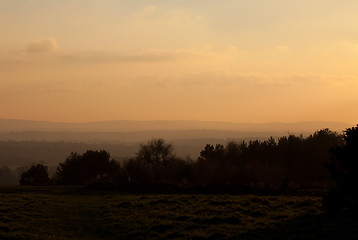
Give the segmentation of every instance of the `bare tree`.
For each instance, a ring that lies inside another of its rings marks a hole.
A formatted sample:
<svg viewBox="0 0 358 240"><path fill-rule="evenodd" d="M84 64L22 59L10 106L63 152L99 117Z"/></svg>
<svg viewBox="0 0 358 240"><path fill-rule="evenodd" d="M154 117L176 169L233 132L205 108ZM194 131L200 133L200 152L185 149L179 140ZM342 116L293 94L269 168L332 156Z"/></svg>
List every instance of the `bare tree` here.
<svg viewBox="0 0 358 240"><path fill-rule="evenodd" d="M172 144L168 144L164 139L160 138L156 139L153 139L146 144L140 146L139 151L136 158L141 159L151 165L156 178L159 181L165 181L165 175L166 169L174 162L175 158L174 148Z"/></svg>

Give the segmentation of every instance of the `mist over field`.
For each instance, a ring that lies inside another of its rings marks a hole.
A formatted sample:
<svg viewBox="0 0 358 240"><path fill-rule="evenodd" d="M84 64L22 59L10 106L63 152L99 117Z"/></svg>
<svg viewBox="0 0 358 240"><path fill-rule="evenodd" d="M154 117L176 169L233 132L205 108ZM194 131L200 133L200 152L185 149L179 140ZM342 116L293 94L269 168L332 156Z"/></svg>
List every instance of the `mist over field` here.
<svg viewBox="0 0 358 240"><path fill-rule="evenodd" d="M237 141L264 140L270 137L277 138L291 134L302 134L306 136L324 128L328 128L334 131L340 132L351 124L346 123L326 122L275 123L258 124L248 123L218 122L184 121L118 121L75 123L65 123L19 120L0 119L0 148L2 153L0 164L11 165L25 165L40 161L52 165L62 161L71 152L82 152L88 149L105 149L118 159L133 157L137 152L139 144L154 138L163 138L172 143L178 156L183 157L189 156L194 159L198 157L201 150L207 144L224 144L230 141Z"/></svg>

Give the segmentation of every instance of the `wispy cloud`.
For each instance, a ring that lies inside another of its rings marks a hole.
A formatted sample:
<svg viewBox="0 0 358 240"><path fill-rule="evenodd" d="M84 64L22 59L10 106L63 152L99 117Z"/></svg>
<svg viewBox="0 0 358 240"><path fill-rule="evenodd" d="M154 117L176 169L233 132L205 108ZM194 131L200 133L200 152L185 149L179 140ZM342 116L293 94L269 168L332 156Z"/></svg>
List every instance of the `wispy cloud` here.
<svg viewBox="0 0 358 240"><path fill-rule="evenodd" d="M280 46L276 46L275 49L277 52L282 53L289 53L291 52L291 48L289 46L285 45L278 45Z"/></svg>
<svg viewBox="0 0 358 240"><path fill-rule="evenodd" d="M58 45L55 39L51 38L45 38L38 40L29 42L26 46L25 48L26 52L31 53L40 53L53 52L58 50Z"/></svg>
<svg viewBox="0 0 358 240"><path fill-rule="evenodd" d="M169 89L181 89L187 91L200 91L200 89L206 89L210 88L218 90L221 88L225 88L233 90L246 90L251 91L260 89L265 90L269 89L303 91L311 89L321 89L324 87L332 88L346 86L357 86L357 78L353 76L336 75L303 74L304 73L280 74L248 73L238 73L230 74L218 71L206 71L206 72L177 75L145 75L138 77L132 84L146 88L148 87L152 88L155 87ZM310 89L306 87L310 85Z"/></svg>
<svg viewBox="0 0 358 240"><path fill-rule="evenodd" d="M168 50L164 49L149 49L144 51L127 53L102 51L96 51L76 52L64 54L60 56L61 60L67 62L97 62L166 62L171 61L184 60L196 58L202 58L213 57L217 56L213 53L210 53L197 50L187 49Z"/></svg>

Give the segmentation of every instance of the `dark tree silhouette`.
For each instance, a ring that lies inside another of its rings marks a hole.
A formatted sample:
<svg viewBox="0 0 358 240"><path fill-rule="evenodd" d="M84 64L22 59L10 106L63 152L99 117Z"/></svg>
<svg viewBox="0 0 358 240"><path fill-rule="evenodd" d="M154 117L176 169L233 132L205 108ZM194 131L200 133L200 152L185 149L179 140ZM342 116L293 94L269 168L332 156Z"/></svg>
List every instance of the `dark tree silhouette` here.
<svg viewBox="0 0 358 240"><path fill-rule="evenodd" d="M152 170L150 166L146 163L144 159L140 159L136 158L137 159L133 159L125 160L123 163L124 172L127 178L127 182L132 183L149 183L153 182L154 178L155 178Z"/></svg>
<svg viewBox="0 0 358 240"><path fill-rule="evenodd" d="M195 174L197 179L200 183L205 185L208 184L225 184L228 177L226 170L225 147L220 144L216 144L215 148L212 144L207 144L204 149L200 152L200 156L198 159L195 169Z"/></svg>
<svg viewBox="0 0 358 240"><path fill-rule="evenodd" d="M110 154L104 150L96 151L89 150L82 154L84 155L80 155L77 153L71 153L66 159L65 163L60 163L57 169L57 179L58 183L63 184L87 184L91 183L95 181L102 181L113 182L117 174L119 174L120 166L116 161L110 158Z"/></svg>
<svg viewBox="0 0 358 240"><path fill-rule="evenodd" d="M342 136L327 129L323 129L306 138L299 136L291 135L282 137L276 140L272 137L264 141L254 140L247 142L244 141L240 143L230 142L224 146L220 144L215 145L207 144L201 152L197 162L194 165L194 178L196 184L209 185L215 184L224 185L235 185L240 186L244 185L260 189L280 191L308 187L325 187L332 183L328 170L324 165L331 158L330 149L340 144L342 140Z"/></svg>
<svg viewBox="0 0 358 240"><path fill-rule="evenodd" d="M38 165L33 165L29 170L21 174L20 185L33 185L37 186L42 185L48 185L51 183L50 179L48 175L48 167L41 164L36 164Z"/></svg>
<svg viewBox="0 0 358 240"><path fill-rule="evenodd" d="M217 159L222 159L224 156L225 151L224 150L224 146L220 144L216 144L215 149L213 145L207 144L204 149L200 153L200 158L205 160L212 161L219 160Z"/></svg>
<svg viewBox="0 0 358 240"><path fill-rule="evenodd" d="M328 207L332 209L343 208L348 207L348 208L357 210L358 204L358 137L358 125L355 127L349 128L345 130L343 135L344 145L336 147L333 151L334 157L333 161L328 165L333 179L335 179L337 184L337 188L332 190L329 194L327 198L327 203Z"/></svg>
<svg viewBox="0 0 358 240"><path fill-rule="evenodd" d="M155 177L157 181L166 181L166 176L165 176L167 168L172 164L175 158L174 148L172 144L168 144L163 138L157 138L159 139L154 139L150 141L144 145L140 145L139 151L137 155L137 159L143 160L152 167Z"/></svg>

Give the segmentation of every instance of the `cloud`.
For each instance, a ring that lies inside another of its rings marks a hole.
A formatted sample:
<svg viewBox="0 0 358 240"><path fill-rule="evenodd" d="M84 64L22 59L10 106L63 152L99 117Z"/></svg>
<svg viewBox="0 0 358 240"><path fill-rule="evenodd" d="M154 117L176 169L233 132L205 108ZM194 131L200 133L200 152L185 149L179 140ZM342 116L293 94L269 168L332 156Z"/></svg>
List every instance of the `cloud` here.
<svg viewBox="0 0 358 240"><path fill-rule="evenodd" d="M44 53L53 52L58 50L58 46L56 40L51 38L44 38L36 41L32 41L27 44L25 48L28 53Z"/></svg>
<svg viewBox="0 0 358 240"><path fill-rule="evenodd" d="M143 11L142 10L143 14L148 15L154 13L157 9L157 7L155 6L148 6L150 7L146 7Z"/></svg>
<svg viewBox="0 0 358 240"><path fill-rule="evenodd" d="M183 60L201 58L216 57L216 54L202 51L198 50L186 49L168 50L164 49L149 49L140 52L124 53L118 52L116 53L104 51L96 51L78 52L66 54L61 57L63 61L68 62L107 62L148 62L146 63L155 62L163 62Z"/></svg>
<svg viewBox="0 0 358 240"><path fill-rule="evenodd" d="M141 86L145 88L152 87L158 87L170 89L183 89L186 91L197 91L204 88L221 89L228 89L235 91L239 90L252 91L265 91L268 89L280 91L284 89L288 91L310 91L314 89L319 89L340 87L347 86L357 86L357 78L353 76L333 75L304 74L296 73L287 74L283 75L279 74L249 73L235 73L229 74L225 72L217 71L205 71L198 73L186 73L178 75L162 75L158 74L150 75L144 75L140 76L134 81L131 82L137 86Z"/></svg>
<svg viewBox="0 0 358 240"><path fill-rule="evenodd" d="M172 50L156 49L150 49L146 51L141 53L135 54L131 54L118 56L118 59L124 61L131 61L152 62L164 61L177 60L186 59L190 58L205 57L212 55L213 54L203 53L198 51L192 50L183 49L181 50L176 50L170 51Z"/></svg>
<svg viewBox="0 0 358 240"><path fill-rule="evenodd" d="M286 45L279 45L281 46L278 46L274 49L278 52L283 53L290 53L291 51L290 47Z"/></svg>

